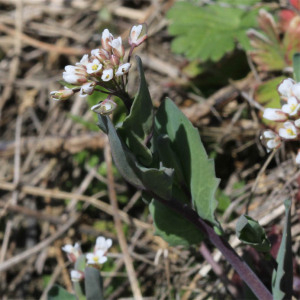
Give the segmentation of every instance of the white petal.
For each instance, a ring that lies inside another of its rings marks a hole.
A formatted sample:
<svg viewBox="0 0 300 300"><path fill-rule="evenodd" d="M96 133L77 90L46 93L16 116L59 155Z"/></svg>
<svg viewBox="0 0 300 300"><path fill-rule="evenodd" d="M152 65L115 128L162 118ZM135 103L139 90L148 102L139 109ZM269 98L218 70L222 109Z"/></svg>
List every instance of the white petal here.
<svg viewBox="0 0 300 300"><path fill-rule="evenodd" d="M296 127L300 128L300 119L296 119L298 120L294 120L296 121L294 123Z"/></svg>
<svg viewBox="0 0 300 300"><path fill-rule="evenodd" d="M269 140L266 145L267 145L267 146L269 149L273 149L277 148L280 144L281 143L280 140L276 140L272 139L273 140Z"/></svg>
<svg viewBox="0 0 300 300"><path fill-rule="evenodd" d="M278 91L282 96L286 97L290 97L292 92L292 86L296 83L290 78L284 80L283 81L278 87Z"/></svg>
<svg viewBox="0 0 300 300"><path fill-rule="evenodd" d="M269 108L267 108L264 110L263 117L269 120L276 121L283 121L287 120L287 117L284 112L279 109Z"/></svg>
<svg viewBox="0 0 300 300"><path fill-rule="evenodd" d="M272 138L275 138L277 135L274 131L270 130L265 130L262 135L264 138L270 138L268 139Z"/></svg>
<svg viewBox="0 0 300 300"><path fill-rule="evenodd" d="M300 152L299 149L295 160L296 164L300 164Z"/></svg>
<svg viewBox="0 0 300 300"><path fill-rule="evenodd" d="M68 244L64 246L63 245L62 250L68 253L72 253L73 251L73 246L70 244Z"/></svg>
<svg viewBox="0 0 300 300"><path fill-rule="evenodd" d="M300 101L300 83L297 83L293 85L292 90L293 95Z"/></svg>
<svg viewBox="0 0 300 300"><path fill-rule="evenodd" d="M113 69L107 69L105 70L104 70L102 75L101 78L103 81L108 81L112 79L113 77Z"/></svg>

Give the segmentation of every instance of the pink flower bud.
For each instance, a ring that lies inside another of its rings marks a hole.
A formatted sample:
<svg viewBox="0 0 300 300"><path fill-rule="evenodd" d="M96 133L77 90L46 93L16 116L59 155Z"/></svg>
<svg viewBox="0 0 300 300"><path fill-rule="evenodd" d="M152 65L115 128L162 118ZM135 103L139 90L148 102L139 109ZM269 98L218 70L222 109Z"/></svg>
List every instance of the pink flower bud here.
<svg viewBox="0 0 300 300"><path fill-rule="evenodd" d="M113 54L114 54L120 58L123 58L125 53L125 50L123 44L122 46L122 41L121 37L116 38L118 39L113 39L109 44L112 48Z"/></svg>
<svg viewBox="0 0 300 300"><path fill-rule="evenodd" d="M112 34L110 33L108 29L105 29L102 34L101 42L103 49L104 49L109 52L111 51L111 47L110 43L114 38Z"/></svg>
<svg viewBox="0 0 300 300"><path fill-rule="evenodd" d="M113 66L115 66L119 65L120 60L119 57L113 54L114 55L112 55L110 60Z"/></svg>
<svg viewBox="0 0 300 300"><path fill-rule="evenodd" d="M132 46L136 47L140 45L147 37L147 27L145 23L144 23L132 27L130 33L129 40L129 44Z"/></svg>

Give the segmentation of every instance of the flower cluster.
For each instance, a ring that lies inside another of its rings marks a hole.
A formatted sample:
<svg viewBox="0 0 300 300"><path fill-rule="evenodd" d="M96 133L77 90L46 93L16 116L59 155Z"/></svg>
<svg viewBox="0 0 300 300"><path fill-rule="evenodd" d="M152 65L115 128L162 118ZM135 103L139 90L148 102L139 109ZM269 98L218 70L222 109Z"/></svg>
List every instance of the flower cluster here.
<svg viewBox="0 0 300 300"><path fill-rule="evenodd" d="M134 48L140 45L147 37L146 28L146 24L140 24L131 28L129 39L129 43L131 47L128 55L127 62L125 62L125 49L121 37L116 38L106 29L102 32L101 47L92 50L90 55L86 54L74 65L67 65L63 74L65 89L51 92L50 95L53 100L65 100L72 96L77 91L82 98L92 94L95 91L99 91L109 95L107 99L101 103L92 107L93 111L103 114L109 114L115 109L116 105L111 99L111 95L116 95L122 99L126 98L126 92L127 76L131 66L130 60Z"/></svg>
<svg viewBox="0 0 300 300"><path fill-rule="evenodd" d="M261 139L269 151L279 148L283 140L297 140L300 132L300 84L289 78L282 81L282 82L278 87L278 92L280 96L284 103L280 109L274 108L267 108L264 110L263 117L269 120L283 123L282 127L278 129L278 133L271 130L267 130L262 133ZM296 157L296 163L300 165L300 148Z"/></svg>
<svg viewBox="0 0 300 300"><path fill-rule="evenodd" d="M89 253L85 254L87 262L86 263L95 267L99 268L101 264L105 263L108 260L106 255L108 250L112 245L112 239L106 239L100 235L96 240L95 247L94 245L93 253ZM79 244L77 243L73 246L69 244L62 247L62 250L67 253L68 258L71 263L75 264L77 260L82 254L82 252ZM77 270L71 270L70 275L71 275L71 279L74 283L80 281L84 278L84 272Z"/></svg>

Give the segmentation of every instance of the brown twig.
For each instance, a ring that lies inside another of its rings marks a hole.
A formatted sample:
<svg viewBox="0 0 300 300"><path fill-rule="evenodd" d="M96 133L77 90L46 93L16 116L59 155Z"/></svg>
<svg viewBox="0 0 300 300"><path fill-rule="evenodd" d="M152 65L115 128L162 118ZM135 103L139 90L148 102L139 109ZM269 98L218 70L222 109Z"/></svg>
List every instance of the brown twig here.
<svg viewBox="0 0 300 300"><path fill-rule="evenodd" d="M77 199L78 201L82 201L90 204L106 213L110 215L114 214L112 207L108 204L95 198L88 196L65 192L53 189L46 189L25 185L20 187L20 192L27 194L38 196L46 197L64 200L67 199ZM123 221L128 224L132 224L140 228L146 229L150 229L153 227L148 224L137 219L131 217L127 214L122 211L119 211L119 214ZM0 189L10 191L17 189L17 186L11 183L0 181Z"/></svg>

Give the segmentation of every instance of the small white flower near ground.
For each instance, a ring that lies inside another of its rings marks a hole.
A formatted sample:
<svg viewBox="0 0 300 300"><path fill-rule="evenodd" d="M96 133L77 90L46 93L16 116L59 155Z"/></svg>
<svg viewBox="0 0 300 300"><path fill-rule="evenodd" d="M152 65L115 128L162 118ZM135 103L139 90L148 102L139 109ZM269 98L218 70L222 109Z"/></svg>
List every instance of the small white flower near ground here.
<svg viewBox="0 0 300 300"><path fill-rule="evenodd" d="M298 133L296 128L292 122L286 122L283 124L284 128L280 128L279 131L279 136L285 139L293 139L297 138Z"/></svg>
<svg viewBox="0 0 300 300"><path fill-rule="evenodd" d="M297 114L299 110L300 106L300 104L296 98L294 97L289 97L288 100L287 104L285 104L282 106L282 110L283 112L289 114L287 115L293 116Z"/></svg>
<svg viewBox="0 0 300 300"><path fill-rule="evenodd" d="M292 88L295 83L295 81L293 79L289 78L284 80L279 84L278 89L278 91L281 96L287 98L292 96Z"/></svg>
<svg viewBox="0 0 300 300"><path fill-rule="evenodd" d="M96 264L96 265L105 263L107 261L107 257L105 256L103 251L97 251L94 253L88 253L86 254L87 264Z"/></svg>

